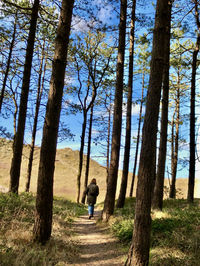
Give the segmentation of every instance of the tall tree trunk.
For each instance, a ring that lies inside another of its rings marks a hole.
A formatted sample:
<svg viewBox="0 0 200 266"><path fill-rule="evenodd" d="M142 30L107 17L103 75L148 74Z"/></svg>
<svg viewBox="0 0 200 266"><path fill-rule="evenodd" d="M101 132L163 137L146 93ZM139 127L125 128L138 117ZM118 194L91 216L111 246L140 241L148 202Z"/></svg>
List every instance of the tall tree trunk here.
<svg viewBox="0 0 200 266"><path fill-rule="evenodd" d="M95 100L97 91L97 87L95 86L93 86L92 98L90 102L86 108L87 99L89 94L90 85L89 81L90 77L88 74L88 84L87 93L84 100L84 105L82 102L80 98L80 90L79 91L78 95L83 111L83 122L82 127L81 142L79 156L79 164L77 178L77 203L79 203L80 199L81 178L82 171L83 165L83 155L85 140L85 134L87 122L87 114L93 105ZM81 90L82 85L81 84L80 88Z"/></svg>
<svg viewBox="0 0 200 266"><path fill-rule="evenodd" d="M200 25L198 8L198 4L197 0L195 0L195 10L196 22L198 30L198 34L196 44L195 50L193 52L192 72L191 87L190 111L190 156L189 169L188 190L187 198L188 202L193 202L194 198L194 194L195 176L195 150L196 146L195 139L195 109L196 79L197 60L198 52L199 54L200 38Z"/></svg>
<svg viewBox="0 0 200 266"><path fill-rule="evenodd" d="M130 37L129 58L129 70L128 89L127 104L126 125L126 129L125 146L122 177L121 184L119 196L116 207L119 208L123 208L125 201L127 186L129 167L130 148L131 140L131 125L132 107L132 103L133 73L134 50L134 44L135 24L135 18L136 0L134 0L133 3L132 9L131 26Z"/></svg>
<svg viewBox="0 0 200 266"><path fill-rule="evenodd" d="M17 117L18 109L18 105L16 100L14 96L14 94L12 98L13 98L14 105L15 107L13 117L13 127L14 135L13 140L15 140L16 133L17 127L16 128L17 122ZM13 141L13 153L14 151L14 142L16 141Z"/></svg>
<svg viewBox="0 0 200 266"><path fill-rule="evenodd" d="M45 45L45 41L44 41L42 50L42 54L39 72L38 85L37 94L37 98L36 103L34 120L32 136L32 140L30 148L29 159L28 165L27 172L26 182L25 191L28 192L30 188L30 184L32 168L33 158L35 145L35 141L37 129L37 125L38 119L39 111L44 84L44 80L46 67L46 63L45 62L44 69L43 77L42 79L43 65L44 61Z"/></svg>
<svg viewBox="0 0 200 266"><path fill-rule="evenodd" d="M17 97L14 96L16 96L15 92L12 88L12 84L10 87L12 93L11 96L12 101L13 99L14 107L15 107L13 113L13 133L14 131L13 138L12 151L14 154L14 146L16 134L17 128L17 120L18 108ZM18 87L19 87L20 81L21 80L19 80L16 85L15 88L16 92ZM15 71L14 75L16 73Z"/></svg>
<svg viewBox="0 0 200 266"><path fill-rule="evenodd" d="M108 110L108 123L107 138L107 149L106 164L107 167L106 168L107 175L106 178L106 184L108 184L109 173L110 157L110 144L111 128L111 104L110 102L110 106Z"/></svg>
<svg viewBox="0 0 200 266"><path fill-rule="evenodd" d="M167 153L167 140L168 118L168 113L169 91L169 71L170 49L170 42L171 20L171 16L172 2L171 0L171 5L169 5L168 16L169 16L168 21L167 31L165 45L165 62L163 76L163 86L162 91L163 89L162 102L161 127L160 139L160 143L158 160L158 164L156 178L153 198L152 205L154 209L158 209L162 210L163 200L163 192L165 173L166 151Z"/></svg>
<svg viewBox="0 0 200 266"><path fill-rule="evenodd" d="M142 85L142 91L141 100L139 116L138 126L137 139L136 143L135 156L133 172L131 184L130 190L130 194L129 194L131 198L133 195L133 190L135 178L136 172L137 163L139 147L140 139L140 132L142 117L143 98L144 90L144 83L145 73L144 75L145 70L143 70Z"/></svg>
<svg viewBox="0 0 200 266"><path fill-rule="evenodd" d="M88 142L87 158L86 163L85 177L84 186L84 190L82 196L82 200L80 201L84 204L85 204L86 194L84 192L87 187L88 183L89 171L90 161L91 145L91 140L92 130L93 114L93 109L94 105L91 106L90 121L89 125Z"/></svg>
<svg viewBox="0 0 200 266"><path fill-rule="evenodd" d="M6 86L7 79L10 68L10 64L13 50L14 46L15 39L16 33L17 18L17 14L16 12L14 26L13 30L12 39L12 40L10 44L10 46L8 58L6 69L5 75L4 77L3 84L0 97L0 113L1 111L2 105L4 97L5 90Z"/></svg>
<svg viewBox="0 0 200 266"><path fill-rule="evenodd" d="M171 176L173 171L172 168L173 170L174 155L174 144L175 140L174 142L175 137L174 130L175 123L174 119L175 121L175 116L176 110L174 110L174 112L172 116L171 127L172 127L171 132ZM172 190L172 182L171 182L170 186L170 190ZM175 194L175 190L174 192L172 191L172 194Z"/></svg>
<svg viewBox="0 0 200 266"><path fill-rule="evenodd" d="M85 138L85 134L87 122L87 111L85 110L83 110L83 122L82 127L81 142L79 156L79 164L77 178L77 203L79 203L80 199L80 194L81 180L81 176L83 164L83 156L84 148Z"/></svg>
<svg viewBox="0 0 200 266"><path fill-rule="evenodd" d="M51 77L50 88L47 105L44 125L42 142L40 154L40 159L38 177L38 181L36 203L35 224L34 222L33 234L34 240L44 244L51 237L52 223L53 192L53 178L54 174L56 150L58 131L62 99L66 64L67 60L67 54L69 39L74 1L75 0L63 0L61 10L56 39L55 40L55 50L52 65L52 73Z"/></svg>
<svg viewBox="0 0 200 266"><path fill-rule="evenodd" d="M18 109L18 105L14 95L12 96L15 108L14 110L13 119L13 129L14 133L13 138L12 151L14 154L14 146L16 135L16 125L17 117Z"/></svg>
<svg viewBox="0 0 200 266"><path fill-rule="evenodd" d="M25 127L27 107L29 90L30 79L32 63L33 54L36 29L38 14L39 5L40 1L39 0L35 0L32 9L30 25L29 34L27 42L26 56L25 61L24 69L22 86L20 102L20 106L18 120L17 132L14 141L14 150L13 155L10 172L10 184L9 191L14 193L18 193L20 174L21 161L22 157L23 143Z"/></svg>
<svg viewBox="0 0 200 266"><path fill-rule="evenodd" d="M112 136L111 158L109 170L109 176L108 180L107 189L104 205L103 214L102 218L107 221L112 214L113 214L114 210L115 198L117 182L118 173L118 169L120 149L121 134L122 114L123 89L123 87L124 62L125 47L126 25L127 1L128 0L121 0L120 14L119 35L118 55L117 64L116 85L114 105L113 127Z"/></svg>
<svg viewBox="0 0 200 266"><path fill-rule="evenodd" d="M164 64L164 46L167 22L168 17L167 13L169 2L168 0L157 0L155 23L153 38L153 44L151 64L149 84L147 99L145 119L144 120L139 168L136 198L135 216L134 221L134 228L132 242L127 258L126 265L132 265L137 266L148 265L149 259L150 238L151 226L151 202L152 188L155 169L155 159L157 135L158 121L159 108L161 92L163 70Z"/></svg>
<svg viewBox="0 0 200 266"><path fill-rule="evenodd" d="M176 177L177 173L178 155L179 137L179 133L180 115L180 75L179 71L178 74L178 86L177 90L176 107L176 115L175 128L176 128L175 132L175 136L176 137L172 136L172 141L174 138L174 147L172 150L173 153L171 158L172 162L171 166L172 170L172 178L169 195L170 198L175 198L176 196ZM173 127L172 129L172 135L173 133ZM172 144L173 146L173 141Z"/></svg>

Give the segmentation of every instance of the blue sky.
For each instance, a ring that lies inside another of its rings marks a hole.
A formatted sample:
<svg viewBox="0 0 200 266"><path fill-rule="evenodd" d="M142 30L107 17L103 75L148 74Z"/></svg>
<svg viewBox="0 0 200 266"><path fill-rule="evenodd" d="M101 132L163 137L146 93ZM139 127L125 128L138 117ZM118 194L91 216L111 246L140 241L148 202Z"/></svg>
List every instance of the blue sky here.
<svg viewBox="0 0 200 266"><path fill-rule="evenodd" d="M66 117L66 123L75 135L74 141L69 140L59 143L58 141L58 148L63 148L68 147L74 150L79 150L80 146L80 137L82 121L82 114L77 114L76 116L72 115ZM117 21L117 17L115 11L114 13L110 3L108 2L107 6L102 6L100 0L95 0L94 3L100 5L100 9L97 13L97 15L102 21L112 23ZM88 22L83 18L79 17L75 14L73 21L73 25L72 34L77 33L83 31L87 31L88 27ZM133 125L132 136L136 137L137 131L137 121L139 113L139 104L134 104L132 113L133 117ZM100 151L101 153L101 148L96 146L97 145L92 144L92 157L101 163L103 163L102 158L97 159ZM11 132L13 132L12 124L13 126L12 120L4 120L0 115L0 124L7 128ZM134 92L133 99L140 97L141 86L140 83L134 83ZM153 2L155 5L155 1L148 1L149 5L147 3L145 11L148 14L152 13L154 18L154 9L151 4ZM188 177L188 167L184 167L181 171L178 171L177 177ZM184 148L180 153L181 157L188 157L188 141ZM37 139L36 144L40 145L42 134L42 128L40 128L37 133ZM184 127L181 127L181 134L184 135L188 134L189 130L189 125L184 125ZM134 156L134 146L131 151L130 170L131 172L133 168ZM25 142L30 142L31 132L27 129L25 137ZM123 151L122 149L120 160L120 169L123 161ZM199 161L196 166L197 170L197 179L200 170ZM124 136L125 134L123 129L122 134L122 146L124 142ZM76 101L78 100L72 97L71 101ZM170 162L167 163L170 169ZM96 128L94 128L93 133L95 133ZM90 23L94 23L92 20ZM145 107L142 111L144 112ZM111 20L109 19L111 16ZM124 116L125 118L125 111Z"/></svg>

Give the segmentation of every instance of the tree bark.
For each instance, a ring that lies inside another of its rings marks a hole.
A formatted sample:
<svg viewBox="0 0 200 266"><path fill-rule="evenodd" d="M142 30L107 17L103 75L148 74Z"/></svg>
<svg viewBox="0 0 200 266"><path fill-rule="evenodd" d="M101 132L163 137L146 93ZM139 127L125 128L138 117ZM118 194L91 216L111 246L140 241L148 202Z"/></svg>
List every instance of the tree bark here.
<svg viewBox="0 0 200 266"><path fill-rule="evenodd" d="M12 56L12 54L14 46L16 33L17 18L17 14L16 12L14 26L13 30L12 39L12 40L10 44L10 46L8 58L6 69L5 75L4 77L3 84L0 97L0 112L1 114L1 110L3 102L5 91L7 79L10 68L10 64Z"/></svg>
<svg viewBox="0 0 200 266"><path fill-rule="evenodd" d="M123 208L125 201L127 186L129 167L130 148L131 142L131 126L132 106L132 101L133 81L133 72L134 52L134 45L135 25L135 18L136 0L133 1L132 9L131 26L130 37L129 58L129 70L128 89L127 106L126 123L126 127L125 148L124 155L123 168L122 177L120 191L116 207L119 208Z"/></svg>
<svg viewBox="0 0 200 266"><path fill-rule="evenodd" d="M80 199L80 192L81 182L81 178L83 163L83 155L85 140L85 134L87 122L87 114L89 110L92 107L96 97L97 88L96 87L92 89L94 90L93 91L92 98L88 106L86 108L86 102L88 95L88 93L87 94L86 98L85 96L83 111L83 122L82 126L81 143L79 155L79 165L77 177L77 203L79 203ZM88 87L88 91L89 93L89 85Z"/></svg>
<svg viewBox="0 0 200 266"><path fill-rule="evenodd" d="M172 145L174 145L174 147L172 147L172 154L171 163L172 179L170 187L169 197L171 198L175 198L176 196L176 177L177 173L178 155L179 137L179 133L180 115L180 74L178 70L178 84L176 100L176 108L175 110L176 114L175 129L176 127L175 133L175 137L173 131L174 123L174 121L173 120L172 127Z"/></svg>
<svg viewBox="0 0 200 266"><path fill-rule="evenodd" d="M10 172L10 184L9 191L14 193L18 193L20 174L21 161L22 157L23 143L25 127L27 107L29 90L30 79L32 63L33 53L34 49L34 45L38 15L38 11L40 2L39 0L35 0L33 6L31 16L30 26L28 39L27 44L26 55L24 69L22 86L20 102L20 106L18 120L17 132L14 140L13 149L13 155Z"/></svg>
<svg viewBox="0 0 200 266"><path fill-rule="evenodd" d="M42 71L44 61L45 45L45 40L43 46L42 50L42 54L39 72L38 85L37 93L37 97L35 111L34 121L33 125L32 140L30 148L29 159L27 171L26 183L25 190L27 193L28 191L29 193L31 176L33 159L35 145L35 141L37 129L37 126L39 111L41 100L42 94L43 92L44 80L46 65L45 63L44 68L43 79L42 76L43 69Z"/></svg>
<svg viewBox="0 0 200 266"><path fill-rule="evenodd" d="M133 195L133 191L135 178L136 172L137 163L138 155L140 140L140 132L142 117L143 98L144 88L144 75L145 77L144 72L146 70L143 70L142 85L142 91L141 100L140 109L138 125L137 139L135 152L135 156L133 172L131 184L130 191L130 197L134 196Z"/></svg>
<svg viewBox="0 0 200 266"><path fill-rule="evenodd" d="M160 98L161 94L162 79L164 63L164 46L167 22L167 13L169 1L167 0L159 0L157 1L155 22L153 38L153 43L151 64L149 84L147 99L146 111L143 128L142 141L137 187L134 227L132 242L125 265L143 266L148 265L149 259L150 238L151 226L151 204L152 188L155 169L155 160L157 133Z"/></svg>
<svg viewBox="0 0 200 266"><path fill-rule="evenodd" d="M110 157L110 144L111 128L111 102L110 105L109 109L107 109L108 111L108 123L107 138L107 148L106 163L106 174L107 172L106 179L106 184L108 184L109 173Z"/></svg>
<svg viewBox="0 0 200 266"><path fill-rule="evenodd" d="M38 181L36 203L35 223L33 230L33 236L35 241L45 244L49 239L51 235L52 225L53 190L53 178L54 174L56 150L58 131L62 99L63 92L65 71L67 60L67 55L73 8L74 0L63 0L61 10L56 39L55 40L55 50L52 65L52 73L50 85L50 88L47 105L44 125L43 130L43 135L40 155L40 159L38 177Z"/></svg>
<svg viewBox="0 0 200 266"><path fill-rule="evenodd" d="M89 169L90 165L90 161L91 145L91 141L92 129L93 115L93 111L94 105L91 106L90 121L89 125L88 142L88 148L87 153L86 168L85 172L84 189L82 194L82 198L81 202L84 204L85 204L86 194L84 192L86 189L88 185Z"/></svg>
<svg viewBox="0 0 200 266"><path fill-rule="evenodd" d="M80 197L80 192L81 182L80 184L82 170L83 164L83 155L85 139L85 134L87 122L87 114L86 110L83 110L83 122L82 126L81 143L79 155L79 165L77 177L77 203L79 203Z"/></svg>
<svg viewBox="0 0 200 266"><path fill-rule="evenodd" d="M197 61L197 57L199 52L200 40L200 25L198 8L198 4L197 0L195 0L195 12L196 22L198 30L198 35L197 37L195 50L193 52L192 71L191 88L190 109L190 156L189 169L188 190L187 198L188 202L193 202L194 200L194 196L195 176L195 151L196 147L195 134L195 104L196 84L196 77Z"/></svg>
<svg viewBox="0 0 200 266"><path fill-rule="evenodd" d="M81 92L82 85L79 70L78 63L76 60L78 74L78 78L80 85L78 96L80 102L83 110L83 123L82 127L81 144L79 156L79 165L77 177L77 203L79 203L80 197L81 178L83 162L83 154L85 138L85 133L87 121L87 114L88 112L92 107L96 98L97 92L97 90L101 83L106 70L108 67L110 58L109 60L108 58L108 62L103 70L98 82L96 80L96 76L97 70L96 65L97 67L97 62L95 58L94 63L94 65L93 70L91 66L92 64L88 66L88 82L86 95L84 99L84 104L81 100L80 94ZM92 81L93 90L92 93L92 98L90 102L87 107L87 100L89 95L90 85L90 78ZM94 59L93 57L92 60Z"/></svg>
<svg viewBox="0 0 200 266"><path fill-rule="evenodd" d="M195 97L196 91L195 93L196 87L195 83L196 75L196 67L198 50L197 50L193 52L192 75L191 88L190 108L190 153L189 170L188 189L187 201L192 202L194 201L194 195L195 175L195 150L196 146L195 135ZM197 48L197 45L196 48L197 49L199 49L199 45L198 43L198 48Z"/></svg>
<svg viewBox="0 0 200 266"><path fill-rule="evenodd" d="M167 140L168 118L168 113L169 91L169 71L170 49L170 40L171 22L171 18L172 0L171 3L168 7L168 21L166 37L165 46L165 63L163 73L163 85L162 92L163 90L162 101L162 105L161 124L160 143L158 161L157 171L154 192L152 206L154 209L158 209L162 210L163 200L163 192L165 173L166 151L167 153Z"/></svg>
<svg viewBox="0 0 200 266"><path fill-rule="evenodd" d="M122 114L123 87L124 62L125 45L126 27L127 0L121 0L120 14L119 35L118 55L117 64L116 85L114 105L113 128L112 135L111 158L109 170L109 174L106 194L102 218L107 221L112 214L113 214L114 210L115 198L117 182L118 173L118 169L120 149L121 134Z"/></svg>
<svg viewBox="0 0 200 266"><path fill-rule="evenodd" d="M90 64L87 65L88 69L88 86L86 95L84 99L84 103L82 103L80 95L81 90L82 86L78 65L78 62L76 61L77 65L78 77L80 85L78 96L80 102L83 110L83 123L82 127L81 144L79 156L79 166L77 178L77 203L79 203L80 196L81 178L82 169L83 161L83 154L85 138L85 133L87 121L87 115L88 111L92 108L93 109L94 102L96 98L97 92L97 90L101 84L105 73L109 65L110 57L108 59L107 64L103 67L101 75L100 74L99 78L97 82L97 63L98 59L96 57L97 54L94 54L94 56L90 58L91 60ZM92 88L93 86L92 93L92 98L90 102L87 107L87 100L89 95L90 85L90 80L92 80ZM97 48L100 43L98 41L96 47ZM87 182L87 180L85 180L85 185ZM82 197L83 202L84 201L84 197ZM85 170L89 170L89 168ZM86 179L88 178L87 176Z"/></svg>

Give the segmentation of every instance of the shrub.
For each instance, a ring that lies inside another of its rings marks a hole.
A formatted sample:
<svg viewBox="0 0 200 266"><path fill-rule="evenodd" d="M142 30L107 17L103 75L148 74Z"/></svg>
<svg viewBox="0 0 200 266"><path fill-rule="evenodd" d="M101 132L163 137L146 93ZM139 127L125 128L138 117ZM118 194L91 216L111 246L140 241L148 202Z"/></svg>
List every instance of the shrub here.
<svg viewBox="0 0 200 266"><path fill-rule="evenodd" d="M128 242L132 239L133 227L133 221L129 219L121 220L123 219L117 219L112 225L112 230L117 237L118 237L120 241L124 242Z"/></svg>

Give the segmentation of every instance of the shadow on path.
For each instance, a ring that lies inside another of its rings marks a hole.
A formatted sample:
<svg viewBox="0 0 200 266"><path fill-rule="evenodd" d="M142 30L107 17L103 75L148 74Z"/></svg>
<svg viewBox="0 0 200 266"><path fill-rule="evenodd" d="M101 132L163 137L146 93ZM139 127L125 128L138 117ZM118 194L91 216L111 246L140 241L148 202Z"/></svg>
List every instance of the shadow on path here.
<svg viewBox="0 0 200 266"><path fill-rule="evenodd" d="M125 258L123 253L120 248L119 242L114 238L108 234L106 227L100 227L96 225L96 220L98 220L100 216L100 212L96 211L94 217L90 221L87 215L82 216L76 219L73 225L73 230L76 234L75 239L78 243L78 247L80 252L80 256L74 259L71 265L111 265L109 266L116 265L124 265Z"/></svg>

